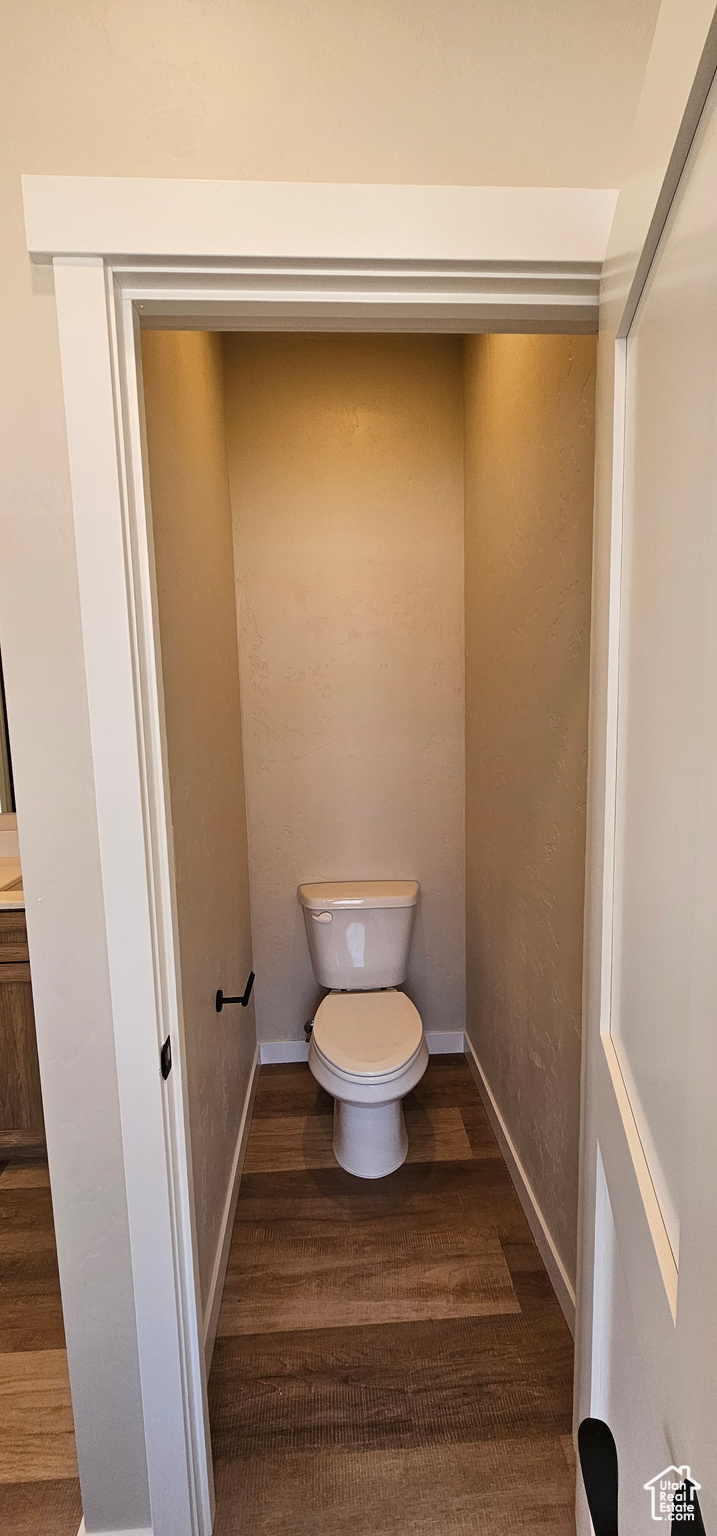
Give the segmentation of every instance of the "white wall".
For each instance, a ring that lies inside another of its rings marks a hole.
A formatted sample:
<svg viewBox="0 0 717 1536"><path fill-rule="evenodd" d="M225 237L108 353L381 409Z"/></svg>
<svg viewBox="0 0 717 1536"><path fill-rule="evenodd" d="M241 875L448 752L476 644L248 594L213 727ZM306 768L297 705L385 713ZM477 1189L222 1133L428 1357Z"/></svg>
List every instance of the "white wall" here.
<svg viewBox="0 0 717 1536"><path fill-rule="evenodd" d="M224 414L221 338L207 332L144 332L142 357L173 838L183 1013L201 1295L206 1312L245 1097L256 1044L253 998L247 1011L233 1004L217 1015L214 999L218 988L231 995L242 993L252 962L232 531Z"/></svg>
<svg viewBox="0 0 717 1536"><path fill-rule="evenodd" d="M463 529L462 342L457 337L245 337L225 338L229 456L241 598L240 641L258 1029L261 1039L300 1039L321 994L313 978L296 888L302 880L416 877L423 887L407 987L430 1031L464 1028L463 718Z"/></svg>
<svg viewBox="0 0 717 1536"><path fill-rule="evenodd" d="M594 442L595 338L502 335L466 339L466 824L468 1033L570 1279L576 1272L588 682Z"/></svg>

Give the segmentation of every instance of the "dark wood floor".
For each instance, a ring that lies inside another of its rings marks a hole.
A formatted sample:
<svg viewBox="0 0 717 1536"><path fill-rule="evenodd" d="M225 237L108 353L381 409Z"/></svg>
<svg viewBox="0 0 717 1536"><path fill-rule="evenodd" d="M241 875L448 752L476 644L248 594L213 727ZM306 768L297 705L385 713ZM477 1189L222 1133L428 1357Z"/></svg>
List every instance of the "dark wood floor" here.
<svg viewBox="0 0 717 1536"><path fill-rule="evenodd" d="M262 1067L249 1138L210 1382L210 1407L217 1501L215 1536L490 1536L574 1536L574 1459L571 1438L572 1343L465 1061L455 1057L433 1057L423 1081L405 1102L411 1153L402 1169L382 1181L361 1181L337 1168L331 1150L331 1101L303 1065Z"/></svg>
<svg viewBox="0 0 717 1536"><path fill-rule="evenodd" d="M3 1536L77 1536L81 1507L48 1173L44 1161L0 1162L0 1531Z"/></svg>
<svg viewBox="0 0 717 1536"><path fill-rule="evenodd" d="M216 1536L493 1536L573 1536L574 1460L570 1435L572 1363L571 1340L463 1057L433 1057L423 1081L405 1102L410 1141L409 1161L396 1174L377 1182L357 1180L336 1167L331 1148L331 1103L304 1066L262 1067L247 1151L210 1383L210 1404L217 1498ZM76 1536L81 1512L48 1175L44 1162L0 1163L0 1533L4 1536Z"/></svg>

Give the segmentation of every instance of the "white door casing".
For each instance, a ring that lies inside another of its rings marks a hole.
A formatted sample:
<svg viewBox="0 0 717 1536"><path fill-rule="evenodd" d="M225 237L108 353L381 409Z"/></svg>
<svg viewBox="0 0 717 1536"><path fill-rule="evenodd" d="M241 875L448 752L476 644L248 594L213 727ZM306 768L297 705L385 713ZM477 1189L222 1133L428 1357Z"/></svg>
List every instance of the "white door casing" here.
<svg viewBox="0 0 717 1536"><path fill-rule="evenodd" d="M709 1308L717 1283L717 1150L711 1092L717 1066L714 1021L717 1004L717 839L713 787L717 768L717 727L713 683L717 662L717 542L717 220L713 193L717 168L717 121L713 81L717 56L713 6L662 10L638 118L632 178L620 194L601 293L585 987L585 1026L576 1420L590 1414L607 1420L616 1437L620 1467L620 1530L655 1530L649 1481L669 1466L691 1466L708 1531L717 1523L717 1361ZM590 1521L579 1489L578 1530L588 1536Z"/></svg>
<svg viewBox="0 0 717 1536"><path fill-rule="evenodd" d="M210 1530L213 1504L193 1227L191 1163L181 1041L181 993L176 964L176 924L166 766L153 628L144 628L153 611L148 523L131 522L127 514L135 493L143 499L142 450L136 379L128 391L121 360L133 359L135 316L112 303L112 287L101 258L54 264L79 582L82 595L82 624L114 1026L153 1536ZM158 1070L158 1050L168 1034L174 1043L173 1069L164 1085ZM131 327L121 347L117 324Z"/></svg>

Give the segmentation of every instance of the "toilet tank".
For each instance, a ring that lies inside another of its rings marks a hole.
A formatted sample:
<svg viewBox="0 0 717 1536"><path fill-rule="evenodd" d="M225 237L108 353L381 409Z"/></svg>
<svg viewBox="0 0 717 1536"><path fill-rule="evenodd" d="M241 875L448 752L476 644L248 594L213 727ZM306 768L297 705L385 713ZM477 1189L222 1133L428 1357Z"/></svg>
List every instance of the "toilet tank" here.
<svg viewBox="0 0 717 1536"><path fill-rule="evenodd" d="M368 990L399 985L406 978L419 886L416 881L390 881L314 883L300 885L297 897L302 905L314 974L320 985L333 990Z"/></svg>

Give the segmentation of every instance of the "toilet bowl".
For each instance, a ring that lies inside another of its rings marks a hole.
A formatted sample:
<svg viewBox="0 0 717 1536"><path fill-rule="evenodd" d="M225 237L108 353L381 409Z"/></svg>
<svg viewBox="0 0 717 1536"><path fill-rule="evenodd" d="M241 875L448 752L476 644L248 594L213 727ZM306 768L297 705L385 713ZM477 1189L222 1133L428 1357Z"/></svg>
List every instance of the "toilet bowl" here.
<svg viewBox="0 0 717 1536"><path fill-rule="evenodd" d="M339 1165L360 1178L380 1178L394 1171L404 1162L408 1151L408 1138L401 1100L421 1079L428 1063L428 1053L419 1012L405 994L394 990L330 993L318 1007L309 1048L309 1066L315 1078L334 1098L333 1152Z"/></svg>
<svg viewBox="0 0 717 1536"><path fill-rule="evenodd" d="M408 1139L401 1100L421 1079L429 1060L420 1014L406 994L396 989L406 976L419 885L415 881L309 883L298 887L316 981L330 989L316 1011L309 1048L309 1066L315 1078L334 1098L334 1154L341 1167L361 1178L380 1178L396 1170L407 1157Z"/></svg>

